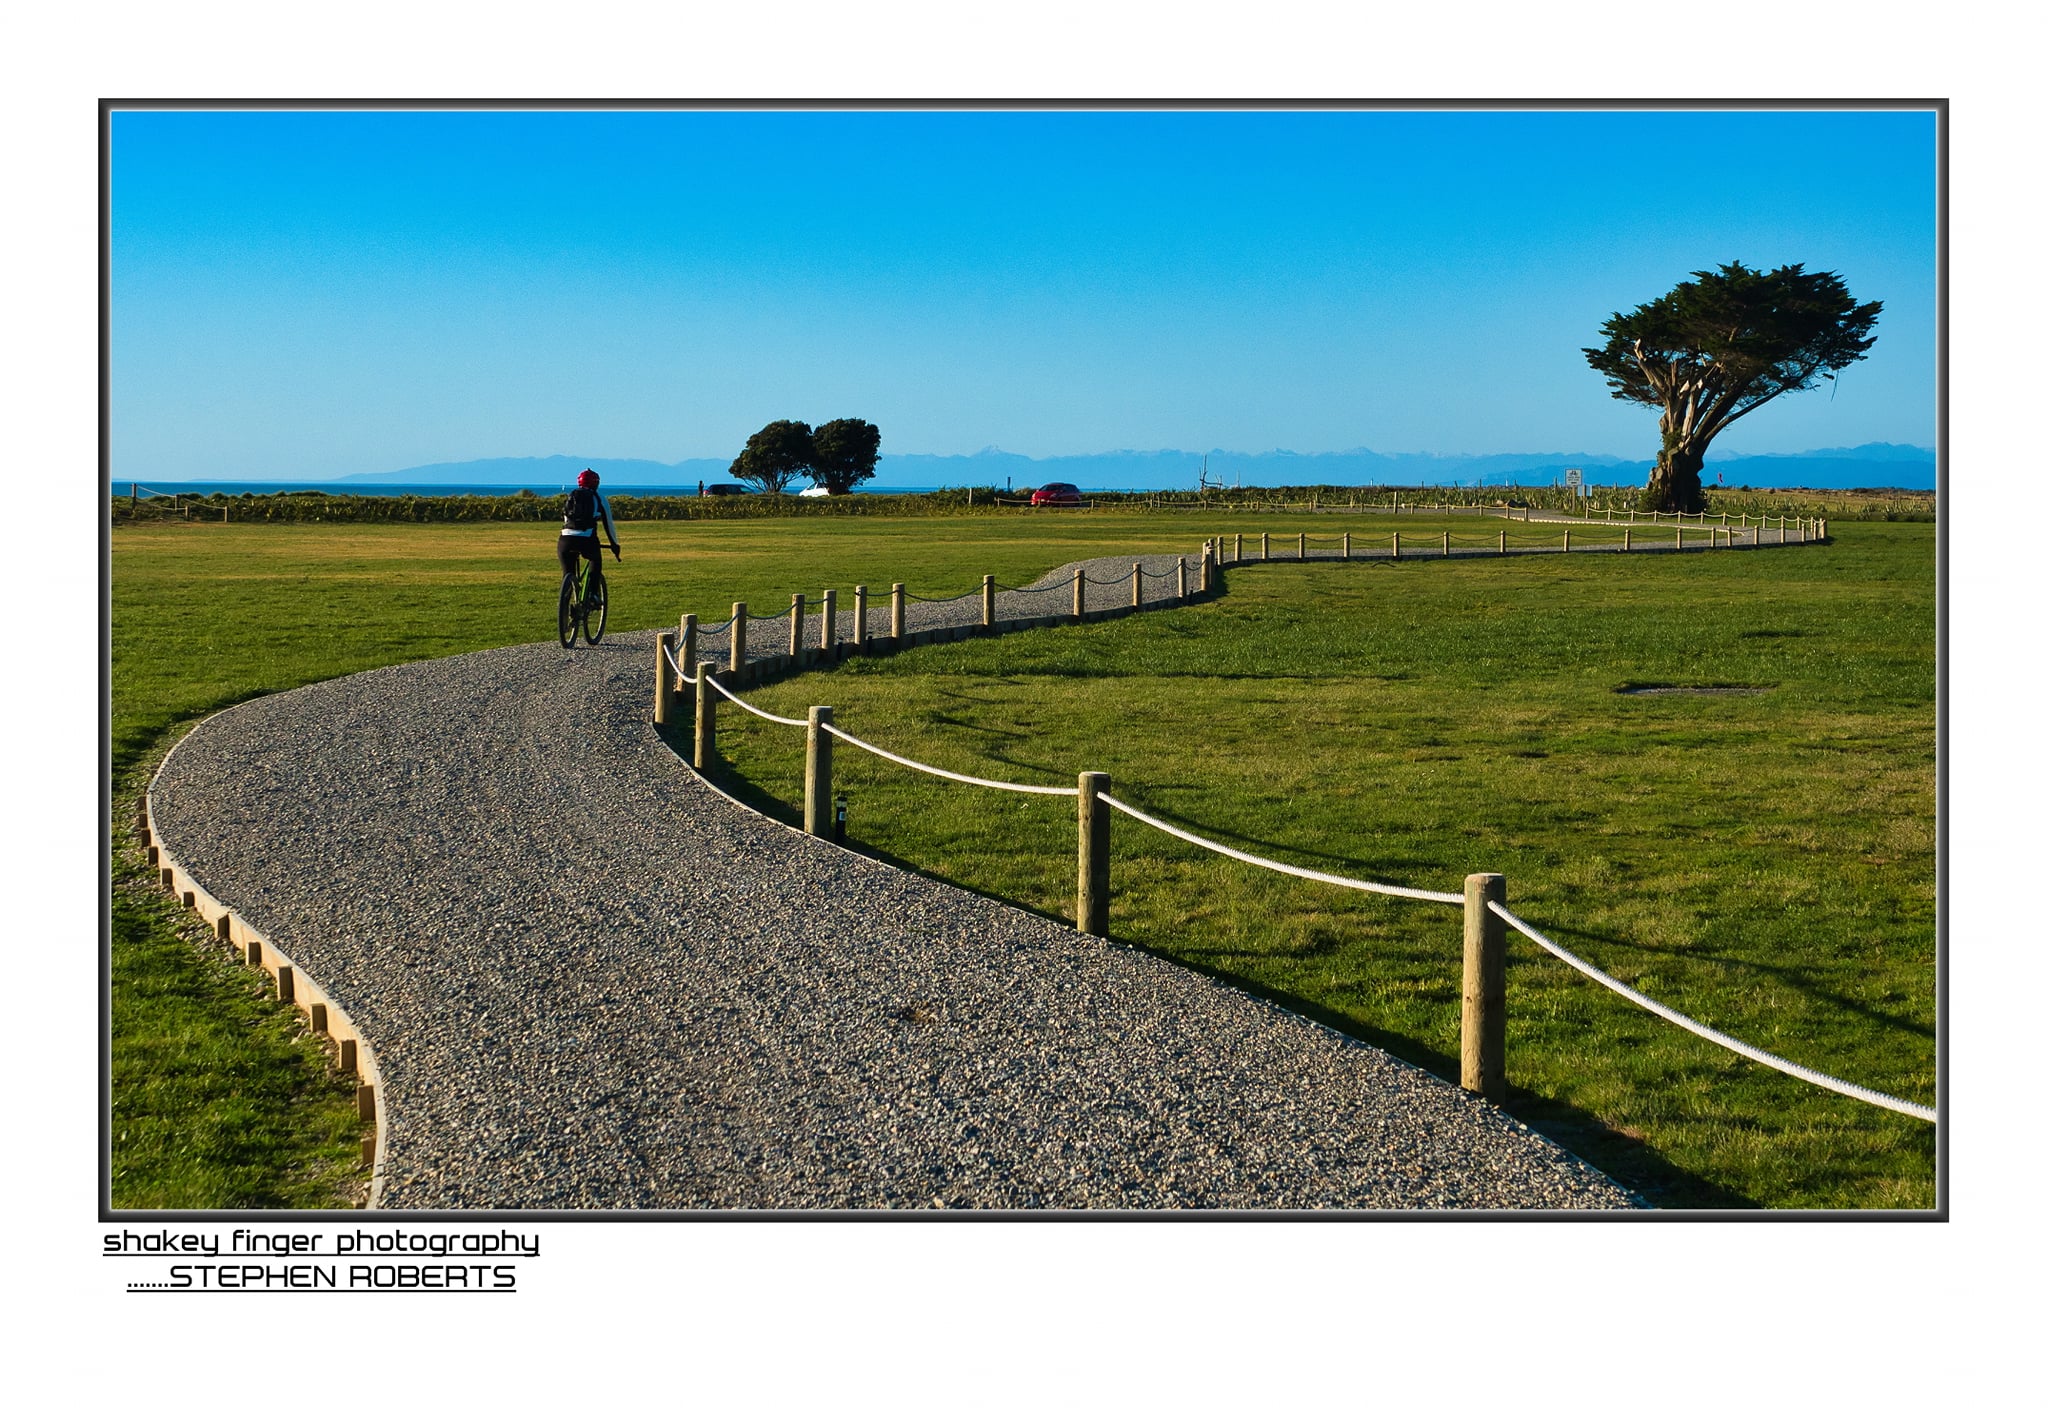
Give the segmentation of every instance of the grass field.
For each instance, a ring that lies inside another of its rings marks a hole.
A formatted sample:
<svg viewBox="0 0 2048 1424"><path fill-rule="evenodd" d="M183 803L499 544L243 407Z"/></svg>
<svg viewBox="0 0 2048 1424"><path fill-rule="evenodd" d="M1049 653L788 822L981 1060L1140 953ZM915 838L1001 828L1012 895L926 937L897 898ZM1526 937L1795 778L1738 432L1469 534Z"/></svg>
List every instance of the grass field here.
<svg viewBox="0 0 2048 1424"><path fill-rule="evenodd" d="M1833 546L1750 555L1239 568L1220 602L1136 619L919 650L762 690L774 711L830 702L850 730L938 764L1019 780L1067 782L1081 768L1111 772L1121 797L1249 850L1339 872L1454 890L1468 870L1504 872L1517 911L1649 994L1784 1056L1906 1097L1932 1101L1934 1049L1934 759L1933 528L1922 524L1836 524ZM115 532L114 729L117 769L129 773L176 725L217 705L363 667L549 636L554 578L549 533L519 526L136 527ZM1511 940L1509 1064L1518 1114L1671 1205L1921 1207L1933 1205L1933 1130L1791 1081L1678 1033L1535 953ZM1458 950L1457 912L1304 885L1212 857L1119 818L1111 932L1243 983L1454 1076ZM668 624L683 610L717 621L736 597L773 610L794 591L906 580L915 591L960 592L987 571L1012 584L1093 552L1188 551L1205 535L1243 527L1227 517L1095 512L1083 515L630 526L614 584L614 627ZM855 839L877 853L1060 917L1073 893L1071 803L943 787L850 752L840 758ZM802 756L790 733L722 718L722 748L758 800L788 813ZM1768 690L1741 697L1620 695L1628 683L1740 684ZM1393 522L1320 516L1303 527L1382 539Z"/></svg>

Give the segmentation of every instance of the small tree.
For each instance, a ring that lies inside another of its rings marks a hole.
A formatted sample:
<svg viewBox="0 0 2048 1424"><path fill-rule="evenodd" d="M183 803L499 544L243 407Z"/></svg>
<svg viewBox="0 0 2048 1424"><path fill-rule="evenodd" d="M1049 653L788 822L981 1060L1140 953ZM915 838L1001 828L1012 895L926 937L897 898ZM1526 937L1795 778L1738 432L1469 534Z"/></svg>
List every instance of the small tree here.
<svg viewBox="0 0 2048 1424"><path fill-rule="evenodd" d="M814 437L816 457L814 473L832 495L844 494L873 477L879 453L880 434L876 426L857 417L832 420L818 427Z"/></svg>
<svg viewBox="0 0 2048 1424"><path fill-rule="evenodd" d="M1780 395L1809 389L1863 355L1876 339L1870 334L1882 303L1856 304L1837 273L1807 273L1799 263L1763 273L1733 262L1713 271L1698 271L1667 294L1630 312L1614 314L1601 328L1606 346L1583 349L1590 365L1606 377L1615 398L1662 409L1660 454L1645 496L1645 508L1695 512L1705 507L1700 475L1708 445L1730 423Z"/></svg>
<svg viewBox="0 0 2048 1424"><path fill-rule="evenodd" d="M779 420L771 422L749 438L742 452L729 466L729 473L745 484L765 494L781 494L797 476L809 476L814 472L816 458L813 435L809 424L799 421Z"/></svg>

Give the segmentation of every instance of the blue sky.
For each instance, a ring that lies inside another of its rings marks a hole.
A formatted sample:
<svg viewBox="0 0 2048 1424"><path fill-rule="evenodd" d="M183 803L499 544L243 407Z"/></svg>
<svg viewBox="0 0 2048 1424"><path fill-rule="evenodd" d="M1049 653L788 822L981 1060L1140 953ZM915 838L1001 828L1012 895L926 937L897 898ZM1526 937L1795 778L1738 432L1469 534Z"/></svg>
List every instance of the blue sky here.
<svg viewBox="0 0 2048 1424"><path fill-rule="evenodd" d="M1657 296L1692 270L1732 260L1839 270L1858 299L1885 302L1873 353L1828 390L1782 399L1729 430L1716 452L1784 452L1873 441L1932 444L1936 429L1936 124L1930 112L1548 112L121 112L112 117L112 461L114 478L293 480L490 456L556 454L669 460L731 453L766 420L857 415L878 423L890 453L965 453L990 445L1038 456L1130 448L1651 453L1655 414L1614 401L1580 354L1609 314Z"/></svg>

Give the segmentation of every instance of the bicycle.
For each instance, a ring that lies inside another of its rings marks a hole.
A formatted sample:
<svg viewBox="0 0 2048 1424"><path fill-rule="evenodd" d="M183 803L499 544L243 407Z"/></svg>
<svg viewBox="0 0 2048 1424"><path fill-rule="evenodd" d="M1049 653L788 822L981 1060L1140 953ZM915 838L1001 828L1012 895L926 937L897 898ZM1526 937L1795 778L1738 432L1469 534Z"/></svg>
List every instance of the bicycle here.
<svg viewBox="0 0 2048 1424"><path fill-rule="evenodd" d="M578 557L576 572L563 575L558 602L558 634L562 648L573 648L579 628L589 645L599 644L605 630L608 610L607 585L598 560L588 560Z"/></svg>

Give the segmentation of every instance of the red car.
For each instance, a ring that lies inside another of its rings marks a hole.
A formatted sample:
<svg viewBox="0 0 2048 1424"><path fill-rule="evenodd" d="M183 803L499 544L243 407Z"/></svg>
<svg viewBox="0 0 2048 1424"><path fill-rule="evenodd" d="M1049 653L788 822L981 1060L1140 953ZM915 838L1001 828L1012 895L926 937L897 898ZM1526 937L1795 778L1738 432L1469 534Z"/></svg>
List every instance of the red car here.
<svg viewBox="0 0 2048 1424"><path fill-rule="evenodd" d="M1033 492L1030 502L1032 506L1051 505L1080 505L1085 502L1079 489L1071 483L1053 482L1040 487Z"/></svg>

